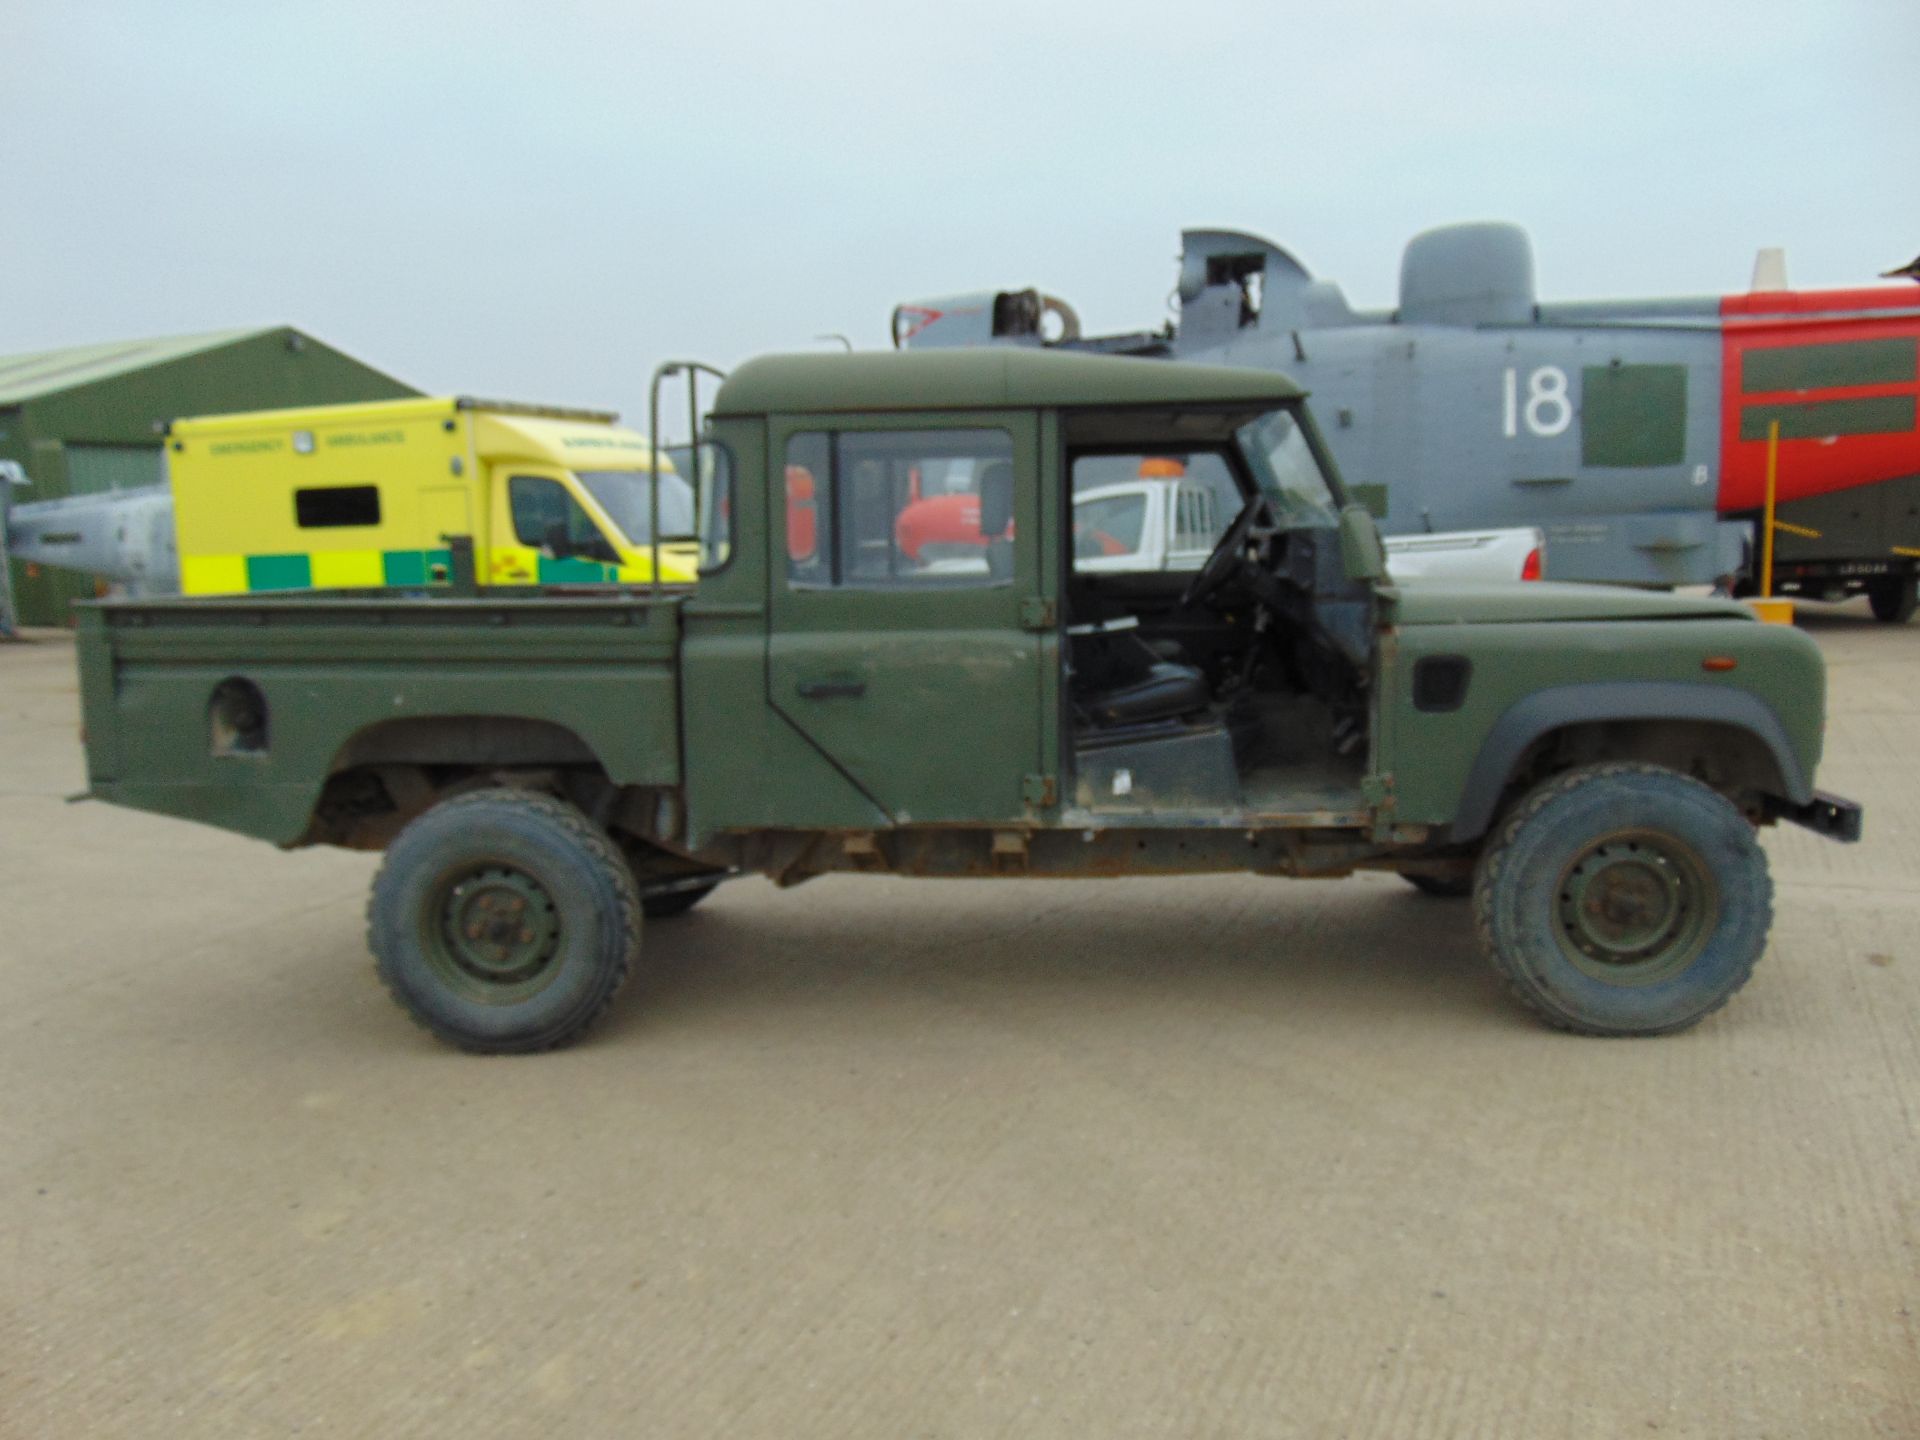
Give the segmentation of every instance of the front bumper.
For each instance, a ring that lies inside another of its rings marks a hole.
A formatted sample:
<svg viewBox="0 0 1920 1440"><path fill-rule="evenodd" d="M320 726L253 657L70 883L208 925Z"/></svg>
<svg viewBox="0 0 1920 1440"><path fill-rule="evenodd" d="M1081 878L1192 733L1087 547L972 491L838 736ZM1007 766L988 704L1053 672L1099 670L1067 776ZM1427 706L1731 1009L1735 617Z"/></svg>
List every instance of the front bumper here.
<svg viewBox="0 0 1920 1440"><path fill-rule="evenodd" d="M1786 820L1843 843L1854 843L1862 839L1863 809L1859 804L1817 789L1810 800L1802 805L1775 799L1769 808L1776 818Z"/></svg>

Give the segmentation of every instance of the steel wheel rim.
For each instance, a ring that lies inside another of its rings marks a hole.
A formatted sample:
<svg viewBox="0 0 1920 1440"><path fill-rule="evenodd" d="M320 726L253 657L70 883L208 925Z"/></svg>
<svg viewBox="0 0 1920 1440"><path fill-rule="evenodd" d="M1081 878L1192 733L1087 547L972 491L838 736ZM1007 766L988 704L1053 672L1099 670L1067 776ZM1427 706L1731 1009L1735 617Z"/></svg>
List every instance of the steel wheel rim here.
<svg viewBox="0 0 1920 1440"><path fill-rule="evenodd" d="M423 948L434 969L451 988L467 999L490 1005L517 1003L542 989L553 978L562 936L561 918L552 897L538 878L514 864L496 862L468 868L443 878L424 910Z"/></svg>
<svg viewBox="0 0 1920 1440"><path fill-rule="evenodd" d="M1692 848L1664 833L1636 830L1610 834L1586 846L1561 873L1555 908L1555 935L1570 962L1583 973L1613 985L1657 984L1686 969L1701 953L1719 918L1719 889L1710 869Z"/></svg>

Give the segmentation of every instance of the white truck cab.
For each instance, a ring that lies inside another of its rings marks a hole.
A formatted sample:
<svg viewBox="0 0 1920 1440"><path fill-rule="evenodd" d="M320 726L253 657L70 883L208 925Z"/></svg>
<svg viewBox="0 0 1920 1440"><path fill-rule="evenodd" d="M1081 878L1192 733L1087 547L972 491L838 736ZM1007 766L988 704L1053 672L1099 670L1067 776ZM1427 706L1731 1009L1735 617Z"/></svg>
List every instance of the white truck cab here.
<svg viewBox="0 0 1920 1440"><path fill-rule="evenodd" d="M1233 516L1233 508L1223 503L1218 487L1169 467L1169 472L1079 488L1074 497L1074 567L1081 573L1129 573L1198 570ZM1543 575L1544 538L1536 527L1404 535L1384 538L1389 574L1393 579L1538 580Z"/></svg>

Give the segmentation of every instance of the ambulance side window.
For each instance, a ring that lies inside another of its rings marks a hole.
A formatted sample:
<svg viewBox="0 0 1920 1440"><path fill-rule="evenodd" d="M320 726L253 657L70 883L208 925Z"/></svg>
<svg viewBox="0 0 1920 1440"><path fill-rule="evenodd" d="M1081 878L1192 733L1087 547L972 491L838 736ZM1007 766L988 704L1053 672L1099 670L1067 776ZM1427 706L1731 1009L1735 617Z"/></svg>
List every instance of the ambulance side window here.
<svg viewBox="0 0 1920 1440"><path fill-rule="evenodd" d="M304 488L294 491L296 524L301 528L366 527L379 525L381 521L380 495L377 487L371 485Z"/></svg>
<svg viewBox="0 0 1920 1440"><path fill-rule="evenodd" d="M544 550L553 555L612 556L615 552L577 500L560 483L547 477L521 475L509 478L509 505L516 539L522 544ZM556 531L563 544L555 548Z"/></svg>

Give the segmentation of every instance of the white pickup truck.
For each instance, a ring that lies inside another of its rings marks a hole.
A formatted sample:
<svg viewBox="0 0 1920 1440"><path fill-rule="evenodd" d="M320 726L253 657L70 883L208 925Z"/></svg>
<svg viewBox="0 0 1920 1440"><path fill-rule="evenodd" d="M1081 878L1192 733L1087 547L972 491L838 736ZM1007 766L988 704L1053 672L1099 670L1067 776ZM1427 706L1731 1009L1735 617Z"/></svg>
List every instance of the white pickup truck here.
<svg viewBox="0 0 1920 1440"><path fill-rule="evenodd" d="M1204 562L1231 516L1222 514L1215 488L1180 477L1141 477L1083 489L1074 496L1075 570L1090 573L1194 570ZM1538 528L1517 528L1401 535L1384 538L1389 572L1394 579L1432 578L1458 580L1514 581L1542 579L1544 567L1544 537Z"/></svg>

